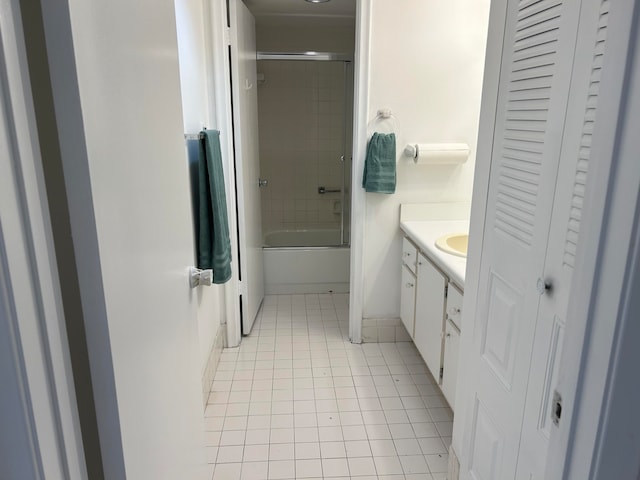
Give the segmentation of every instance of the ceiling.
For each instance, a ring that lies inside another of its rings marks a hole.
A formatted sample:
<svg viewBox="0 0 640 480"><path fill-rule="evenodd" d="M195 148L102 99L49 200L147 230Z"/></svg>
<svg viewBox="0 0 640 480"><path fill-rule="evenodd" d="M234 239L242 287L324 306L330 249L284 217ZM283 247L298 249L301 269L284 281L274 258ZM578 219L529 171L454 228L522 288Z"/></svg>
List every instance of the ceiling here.
<svg viewBox="0 0 640 480"><path fill-rule="evenodd" d="M328 25L343 25L355 22L356 0L332 0L326 3L315 4L300 0L243 0L246 5L256 18L256 24L279 24L315 21L320 21Z"/></svg>

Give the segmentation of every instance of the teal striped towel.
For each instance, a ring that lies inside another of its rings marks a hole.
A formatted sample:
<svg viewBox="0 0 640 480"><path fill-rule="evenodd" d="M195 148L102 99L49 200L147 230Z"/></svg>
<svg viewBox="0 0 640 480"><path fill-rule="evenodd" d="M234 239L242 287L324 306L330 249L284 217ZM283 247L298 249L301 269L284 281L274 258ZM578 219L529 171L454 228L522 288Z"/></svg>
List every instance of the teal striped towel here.
<svg viewBox="0 0 640 480"><path fill-rule="evenodd" d="M371 192L391 194L395 192L396 182L396 141L395 134L386 134L374 133L369 142L367 148L362 186L365 188L366 192Z"/></svg>
<svg viewBox="0 0 640 480"><path fill-rule="evenodd" d="M213 269L213 282L217 284L226 283L231 277L231 251L227 212L224 176L220 146L220 132L213 130L205 130L201 132L199 163L199 208L198 243L198 269Z"/></svg>

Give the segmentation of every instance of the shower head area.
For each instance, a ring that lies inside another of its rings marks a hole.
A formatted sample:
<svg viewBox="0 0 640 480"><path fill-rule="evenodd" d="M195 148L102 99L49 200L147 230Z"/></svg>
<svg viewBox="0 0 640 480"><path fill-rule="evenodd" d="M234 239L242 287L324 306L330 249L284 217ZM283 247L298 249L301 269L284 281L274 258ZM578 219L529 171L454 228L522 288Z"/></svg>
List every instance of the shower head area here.
<svg viewBox="0 0 640 480"><path fill-rule="evenodd" d="M347 117L350 113L352 76L351 60L331 60L339 55L324 54L323 60L307 55L260 54L258 64L259 77L258 100L260 143L260 161L261 175L269 180L268 187L261 190L264 243L272 247L268 240L277 232L286 239L286 232L291 232L287 246L341 246L349 244L351 160L350 155L350 123Z"/></svg>
<svg viewBox="0 0 640 480"><path fill-rule="evenodd" d="M331 7L344 9L332 15L309 16L309 11L322 5L293 5L289 8L304 8L306 12L262 12L268 3L254 0L246 2L256 17L258 122L260 178L268 181L260 188L266 293L308 293L347 292L349 288L349 260L352 164L354 56L355 34L355 1L353 10L345 9L345 2Z"/></svg>

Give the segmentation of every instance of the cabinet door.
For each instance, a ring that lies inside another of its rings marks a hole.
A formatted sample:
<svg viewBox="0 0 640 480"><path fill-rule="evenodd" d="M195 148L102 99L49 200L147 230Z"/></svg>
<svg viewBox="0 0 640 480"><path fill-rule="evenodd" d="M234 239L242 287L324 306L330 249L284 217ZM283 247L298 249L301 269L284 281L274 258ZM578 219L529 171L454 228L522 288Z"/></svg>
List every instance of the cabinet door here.
<svg viewBox="0 0 640 480"><path fill-rule="evenodd" d="M446 311L446 318L452 322L460 331L462 328L462 316L463 294L453 283L449 282L448 287L448 291L446 303L447 306Z"/></svg>
<svg viewBox="0 0 640 480"><path fill-rule="evenodd" d="M416 287L416 279L413 273L409 270L407 266L403 264L402 269L401 300L401 308L400 313L401 319L407 331L412 338L414 337L415 303Z"/></svg>
<svg viewBox="0 0 640 480"><path fill-rule="evenodd" d="M442 359L443 331L445 297L445 290L447 279L424 255L418 253L418 285L416 296L415 333L414 342L435 379L439 384Z"/></svg>
<svg viewBox="0 0 640 480"><path fill-rule="evenodd" d="M458 365L459 345L460 331L456 327L451 320L447 320L445 330L444 348L442 389L445 397L452 409L455 407L455 399Z"/></svg>

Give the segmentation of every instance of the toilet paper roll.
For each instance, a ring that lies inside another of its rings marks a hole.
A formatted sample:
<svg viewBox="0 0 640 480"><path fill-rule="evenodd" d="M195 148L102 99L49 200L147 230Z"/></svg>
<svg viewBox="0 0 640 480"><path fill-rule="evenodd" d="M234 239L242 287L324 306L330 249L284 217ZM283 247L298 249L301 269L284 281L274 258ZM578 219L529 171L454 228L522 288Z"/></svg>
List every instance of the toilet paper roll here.
<svg viewBox="0 0 640 480"><path fill-rule="evenodd" d="M415 164L454 164L463 163L467 161L469 154L469 146L466 144L446 144L410 144L405 147L405 153L412 158Z"/></svg>

